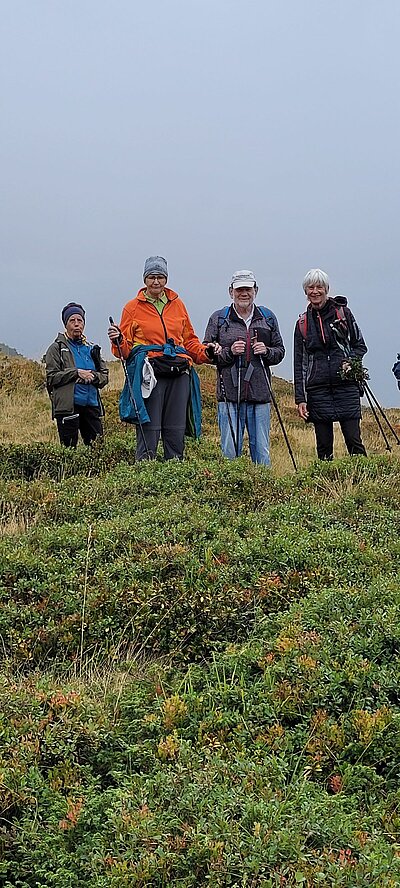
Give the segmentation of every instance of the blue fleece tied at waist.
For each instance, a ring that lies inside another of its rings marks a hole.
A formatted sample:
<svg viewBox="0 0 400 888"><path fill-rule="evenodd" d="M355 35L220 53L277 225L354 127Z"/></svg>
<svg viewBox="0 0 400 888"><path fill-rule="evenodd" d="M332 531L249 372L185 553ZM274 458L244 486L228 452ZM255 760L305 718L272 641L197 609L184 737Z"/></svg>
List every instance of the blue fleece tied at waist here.
<svg viewBox="0 0 400 888"><path fill-rule="evenodd" d="M119 403L119 413L121 421L132 423L140 423L144 424L150 421L141 387L142 383L142 371L145 358L148 352L159 352L173 357L177 354L188 354L184 348L179 346L172 346L167 342L165 345L140 345L133 348L125 364L133 396L133 400L126 380L120 396ZM186 433L192 437L199 438L201 434L201 417L202 409L201 400L200 381L196 371L192 366L189 371L190 381L190 389ZM132 402L134 400L137 410Z"/></svg>

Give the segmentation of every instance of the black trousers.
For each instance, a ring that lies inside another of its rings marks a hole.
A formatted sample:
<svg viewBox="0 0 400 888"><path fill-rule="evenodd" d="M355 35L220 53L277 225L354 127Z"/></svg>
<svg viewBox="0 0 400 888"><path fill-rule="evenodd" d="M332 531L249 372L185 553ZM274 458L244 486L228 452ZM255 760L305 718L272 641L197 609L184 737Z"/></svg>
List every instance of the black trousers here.
<svg viewBox="0 0 400 888"><path fill-rule="evenodd" d="M94 441L96 437L103 435L103 428L100 416L100 407L82 406L74 405L74 414L60 414L56 416L57 425L60 441L64 446L76 448L78 441L78 433L80 432L85 445L89 445Z"/></svg>
<svg viewBox="0 0 400 888"><path fill-rule="evenodd" d="M136 430L137 443L136 456L137 461L150 458L155 458L159 441L161 435L165 460L176 458L183 459L187 407L190 390L190 382L189 373L185 372L180 376L169 378L159 377L157 383L146 402L146 408L150 418L150 422L142 424L143 434L138 426Z"/></svg>
<svg viewBox="0 0 400 888"><path fill-rule="evenodd" d="M318 458L322 460L333 460L333 421L314 421L317 451ZM340 420L340 425L349 455L362 455L367 456L366 451L361 439L360 424L360 419Z"/></svg>

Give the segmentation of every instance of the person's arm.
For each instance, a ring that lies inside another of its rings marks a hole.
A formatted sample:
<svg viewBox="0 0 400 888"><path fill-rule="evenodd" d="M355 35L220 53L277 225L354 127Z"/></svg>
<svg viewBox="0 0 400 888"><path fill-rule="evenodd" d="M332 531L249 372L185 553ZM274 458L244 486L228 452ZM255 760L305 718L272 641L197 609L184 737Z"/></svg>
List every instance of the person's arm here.
<svg viewBox="0 0 400 888"><path fill-rule="evenodd" d="M184 311L183 331L182 338L184 347L196 364L208 363L212 363L212 359L206 353L207 343L203 344L196 335L187 312L186 307ZM212 340L208 340L209 343Z"/></svg>
<svg viewBox="0 0 400 888"><path fill-rule="evenodd" d="M204 343L217 343L220 345L220 349L216 355L216 359L215 362L219 369L233 365L235 361L235 357L231 350L231 346L224 346L219 343L219 328L218 324L219 314L215 313L209 318L203 340Z"/></svg>
<svg viewBox="0 0 400 888"><path fill-rule="evenodd" d="M93 371L93 377L92 384L100 389L108 384L109 372L107 365L101 356L100 348L98 345L94 345L91 349L91 354L95 367L95 371Z"/></svg>
<svg viewBox="0 0 400 888"><path fill-rule="evenodd" d="M357 356L361 358L366 354L368 350L361 331L350 309L346 308L345 311L347 317L350 335L350 341L351 357Z"/></svg>
<svg viewBox="0 0 400 888"><path fill-rule="evenodd" d="M64 369L62 364L61 353L61 347L68 348L57 341L50 345L45 355L46 375L47 386L50 392L55 388L74 383L78 380L78 372L75 366Z"/></svg>
<svg viewBox="0 0 400 888"><path fill-rule="evenodd" d="M305 405L307 400L305 390L304 367L307 356L304 344L304 340L299 328L298 322L296 322L294 333L294 344L293 348L294 362L294 386L295 402L299 407Z"/></svg>
<svg viewBox="0 0 400 888"><path fill-rule="evenodd" d="M277 365L282 361L285 355L285 348L276 316L273 314L273 324L271 328L271 338L270 345L267 346L266 355L261 357L266 365Z"/></svg>
<svg viewBox="0 0 400 888"><path fill-rule="evenodd" d="M108 329L108 334L111 344L111 350L115 357L120 358L127 359L134 345L135 337L136 325L130 313L125 306L122 312L121 319L119 326L115 324L111 325Z"/></svg>

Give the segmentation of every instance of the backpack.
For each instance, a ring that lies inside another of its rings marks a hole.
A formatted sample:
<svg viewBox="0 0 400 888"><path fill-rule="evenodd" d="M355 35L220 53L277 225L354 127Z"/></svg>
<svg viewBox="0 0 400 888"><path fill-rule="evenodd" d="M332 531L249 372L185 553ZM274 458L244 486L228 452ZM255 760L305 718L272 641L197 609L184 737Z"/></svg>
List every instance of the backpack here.
<svg viewBox="0 0 400 888"><path fill-rule="evenodd" d="M347 326L347 321L344 310L344 306L347 306L347 301L346 297L339 296L339 297L332 299L334 304L337 318L339 320ZM297 322L298 328L304 341L306 339L308 322L308 309L300 315Z"/></svg>

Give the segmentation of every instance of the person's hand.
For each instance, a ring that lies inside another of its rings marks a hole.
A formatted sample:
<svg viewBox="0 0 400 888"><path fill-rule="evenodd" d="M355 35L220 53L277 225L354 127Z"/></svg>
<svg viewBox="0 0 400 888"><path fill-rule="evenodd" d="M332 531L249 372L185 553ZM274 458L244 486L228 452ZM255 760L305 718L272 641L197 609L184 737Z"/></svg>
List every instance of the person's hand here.
<svg viewBox="0 0 400 888"><path fill-rule="evenodd" d="M95 378L94 374L91 370L79 369L78 370L78 376L79 380L85 384L89 384L93 382Z"/></svg>
<svg viewBox="0 0 400 888"><path fill-rule="evenodd" d="M351 371L351 364L350 362L345 360L342 364L342 370L347 373L350 369Z"/></svg>
<svg viewBox="0 0 400 888"><path fill-rule="evenodd" d="M220 344L216 342L207 343L205 348L205 352L208 358L211 362L215 362L215 359L222 353L222 348Z"/></svg>
<svg viewBox="0 0 400 888"><path fill-rule="evenodd" d="M266 355L268 351L268 347L261 341L257 340L253 340L252 346L254 355Z"/></svg>
<svg viewBox="0 0 400 888"><path fill-rule="evenodd" d="M113 325L110 325L107 332L109 338L112 343L116 343L121 340L122 336L121 332L117 325L115 324L111 324Z"/></svg>
<svg viewBox="0 0 400 888"><path fill-rule="evenodd" d="M231 351L234 356L240 355L244 354L245 350L246 344L244 340L236 340L231 346Z"/></svg>
<svg viewBox="0 0 400 888"><path fill-rule="evenodd" d="M297 405L298 412L300 417L305 421L307 421L309 417L309 412L307 408L307 403L303 402Z"/></svg>

